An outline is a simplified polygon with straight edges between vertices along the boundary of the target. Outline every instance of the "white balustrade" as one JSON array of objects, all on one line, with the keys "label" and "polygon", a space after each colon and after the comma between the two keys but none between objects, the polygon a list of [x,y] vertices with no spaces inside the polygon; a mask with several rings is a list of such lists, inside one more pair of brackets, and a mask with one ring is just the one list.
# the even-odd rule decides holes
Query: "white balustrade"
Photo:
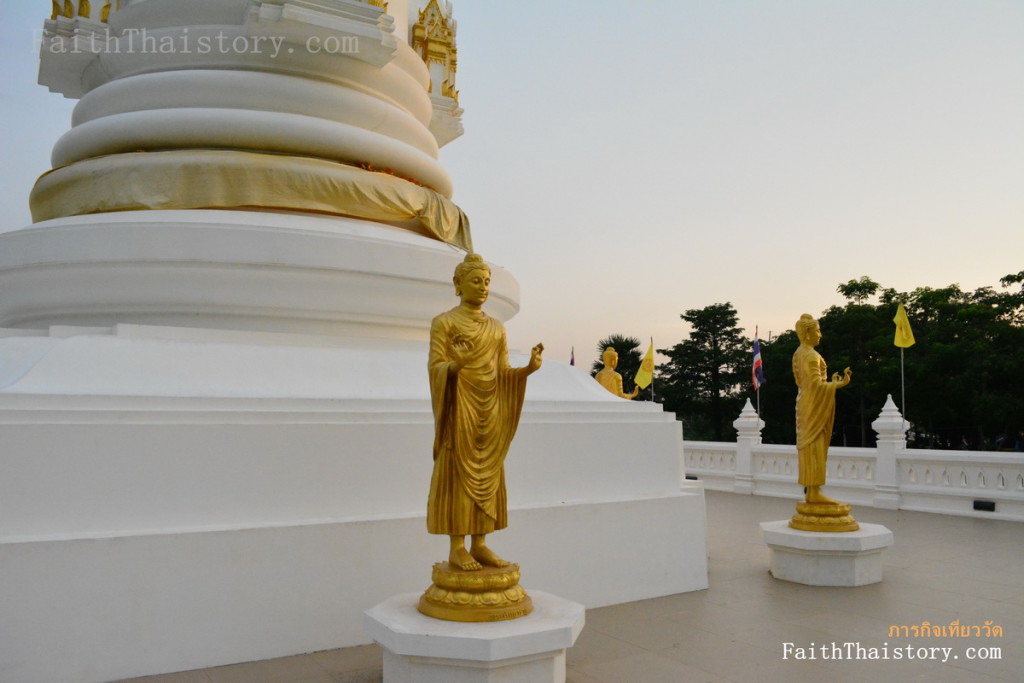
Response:
[{"label": "white balustrade", "polygon": [[[907,449],[905,435],[911,424],[906,422],[889,395],[878,418],[871,425],[878,436],[875,448],[834,447],[829,450],[826,487],[829,495],[856,505],[1024,521],[1024,454],[991,452]],[[684,468],[687,476],[699,478],[707,489],[799,499],[803,496],[802,487],[797,483],[798,461],[795,445],[762,444],[760,433],[764,425],[748,402],[733,425],[738,430],[736,443],[684,441]]]}]

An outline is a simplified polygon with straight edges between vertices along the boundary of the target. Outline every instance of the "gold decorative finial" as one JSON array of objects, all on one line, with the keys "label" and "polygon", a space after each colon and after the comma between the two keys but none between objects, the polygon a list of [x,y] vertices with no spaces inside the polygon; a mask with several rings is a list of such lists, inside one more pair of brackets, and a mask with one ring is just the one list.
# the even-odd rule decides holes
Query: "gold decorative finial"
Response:
[{"label": "gold decorative finial", "polygon": [[446,14],[441,8],[437,0],[431,0],[419,14],[418,22],[411,27],[411,42],[413,49],[417,50],[428,67],[433,63],[441,66],[439,75],[432,71],[430,92],[434,92],[435,80],[440,81],[437,85],[441,95],[449,97],[458,103],[458,91],[455,86],[457,66],[457,51],[455,39],[456,25],[450,15],[450,11]]}]

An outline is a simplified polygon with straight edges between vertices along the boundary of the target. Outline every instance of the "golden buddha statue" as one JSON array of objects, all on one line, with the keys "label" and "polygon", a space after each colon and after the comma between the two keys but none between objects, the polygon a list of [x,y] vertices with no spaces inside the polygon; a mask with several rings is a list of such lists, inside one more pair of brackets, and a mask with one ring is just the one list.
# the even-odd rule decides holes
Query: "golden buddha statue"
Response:
[{"label": "golden buddha statue", "polygon": [[835,391],[849,384],[852,374],[849,367],[841,374],[836,372],[829,382],[825,360],[815,349],[822,337],[819,324],[810,314],[803,314],[795,327],[801,344],[792,357],[792,368],[798,391],[796,402],[796,429],[799,470],[798,482],[806,488],[805,501],[797,504],[797,513],[790,522],[790,527],[810,531],[851,531],[860,528],[849,514],[850,506],[823,495],[820,489],[825,484],[827,454],[832,435],[835,413]]},{"label": "golden buddha statue", "polygon": [[[490,270],[479,255],[469,253],[456,269],[453,280],[460,305],[432,319],[428,365],[435,428],[434,465],[427,505],[427,528],[430,533],[450,536],[448,563],[434,566],[434,584],[421,601],[420,611],[439,618],[466,621],[483,621],[521,616],[529,611],[529,599],[518,585],[518,568],[497,555],[486,543],[486,535],[507,526],[506,490],[503,463],[518,425],[528,376],[541,367],[543,344],[534,346],[527,366],[512,369],[509,364],[505,330],[500,322],[483,313],[482,307],[489,294]],[[449,590],[482,582],[495,584],[481,595],[452,597]],[[504,613],[495,612],[500,606],[484,604],[499,592],[516,604]],[[473,613],[463,603],[484,600]],[[481,573],[469,582],[460,573]],[[465,545],[465,536],[472,537],[468,551]]]},{"label": "golden buddha statue", "polygon": [[615,371],[618,361],[618,352],[612,347],[606,347],[602,355],[602,361],[604,366],[595,376],[595,380],[611,393],[621,398],[630,399],[636,398],[639,392],[639,387],[634,387],[633,394],[625,394],[623,390],[623,382],[621,374]]}]

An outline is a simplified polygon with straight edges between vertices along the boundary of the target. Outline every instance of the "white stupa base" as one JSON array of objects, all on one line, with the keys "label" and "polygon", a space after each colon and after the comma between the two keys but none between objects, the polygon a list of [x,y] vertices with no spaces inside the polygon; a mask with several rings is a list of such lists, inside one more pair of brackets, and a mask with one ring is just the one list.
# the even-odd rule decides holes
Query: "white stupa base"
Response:
[{"label": "white stupa base", "polygon": [[584,625],[584,606],[540,591],[528,590],[535,606],[531,614],[517,619],[490,623],[462,623],[435,619],[419,613],[416,606],[421,593],[410,593],[392,597],[365,612],[364,625],[366,633],[384,648],[384,683],[490,683],[526,681],[533,683],[562,683],[565,679],[565,652],[574,644]]},{"label": "white stupa base", "polygon": [[789,528],[789,520],[761,522],[762,535],[771,552],[770,573],[778,579],[814,586],[859,586],[880,582],[883,577],[882,552],[893,544],[893,532],[881,525],[860,523],[860,530],[848,532],[810,532]]},{"label": "white stupa base", "polygon": [[[317,336],[331,344],[326,338],[427,340],[431,317],[457,304],[451,281],[452,273],[465,254],[449,245],[402,228],[359,219],[278,212],[211,210],[145,210],[71,216],[0,231],[0,316],[3,327],[44,330],[56,325],[107,328],[127,322],[152,326]],[[519,286],[510,273],[492,263],[492,283],[486,311],[504,322],[518,311]],[[257,339],[257,343],[280,344],[281,337]]]},{"label": "white stupa base", "polygon": [[[0,561],[4,578],[0,583],[0,679],[29,683],[87,683],[194,669],[363,644],[362,612],[390,595],[425,589],[431,564],[447,555],[447,538],[426,534],[425,503],[432,462],[433,421],[425,368],[426,341],[343,338],[131,325],[0,332]],[[522,566],[524,586],[540,586],[590,608],[707,588],[704,497],[700,487],[680,489],[680,425],[657,405],[617,400],[579,369],[550,360],[530,380],[520,426],[506,463],[510,526],[488,538],[497,552]],[[512,353],[513,366],[526,363],[526,355]],[[588,567],[587,572],[565,572],[568,565]]]},{"label": "white stupa base", "polygon": [[[447,539],[427,535],[424,521],[434,429],[426,365],[431,317],[457,305],[451,275],[464,253],[434,238],[444,233],[465,245],[465,221],[446,203],[436,213],[398,200],[366,209],[328,181],[337,169],[276,184],[267,197],[205,196],[184,185],[132,175],[123,183],[106,173],[131,162],[118,155],[165,150],[242,150],[283,157],[265,167],[276,173],[289,155],[388,170],[447,196],[452,184],[437,158],[437,145],[458,132],[459,107],[428,90],[439,81],[405,38],[422,0],[392,3],[392,11],[354,0],[134,0],[112,6],[109,22],[116,50],[77,50],[101,24],[82,17],[46,22],[45,36],[70,49],[42,50],[40,81],[69,97],[82,97],[71,129],[52,150],[55,170],[30,198],[41,222],[0,231],[0,324],[0,372],[0,680],[21,683],[89,683],[194,669],[362,644],[362,611],[391,595],[422,588],[431,563],[447,555]],[[506,463],[510,528],[494,536],[494,547],[526,568],[526,580],[591,607],[707,587],[703,497],[699,490],[681,490],[681,426],[659,406],[632,404],[609,395],[583,371],[549,360],[530,381],[519,429]],[[229,51],[131,49],[128,34],[152,29],[154,40],[224,36],[255,48]],[[511,274],[493,265],[487,313],[504,322],[519,310],[519,286]],[[359,39],[354,54],[300,48],[326,38]],[[256,49],[256,37],[286,41],[279,55]],[[95,176],[75,164],[111,156]],[[71,174],[77,183],[58,190],[49,184]],[[228,166],[210,176],[228,183]]]}]

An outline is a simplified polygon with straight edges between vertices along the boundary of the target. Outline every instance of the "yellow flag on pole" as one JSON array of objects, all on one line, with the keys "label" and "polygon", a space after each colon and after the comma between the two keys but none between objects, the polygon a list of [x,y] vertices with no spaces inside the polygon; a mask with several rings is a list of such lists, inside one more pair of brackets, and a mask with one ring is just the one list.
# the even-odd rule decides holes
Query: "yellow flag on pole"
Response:
[{"label": "yellow flag on pole", "polygon": [[895,317],[892,319],[896,326],[894,342],[894,345],[901,348],[908,348],[916,343],[910,324],[909,320],[902,302],[900,302]]},{"label": "yellow flag on pole", "polygon": [[635,384],[642,389],[646,389],[651,383],[653,378],[654,362],[654,358],[653,339],[642,361],[640,367],[635,377]]}]

